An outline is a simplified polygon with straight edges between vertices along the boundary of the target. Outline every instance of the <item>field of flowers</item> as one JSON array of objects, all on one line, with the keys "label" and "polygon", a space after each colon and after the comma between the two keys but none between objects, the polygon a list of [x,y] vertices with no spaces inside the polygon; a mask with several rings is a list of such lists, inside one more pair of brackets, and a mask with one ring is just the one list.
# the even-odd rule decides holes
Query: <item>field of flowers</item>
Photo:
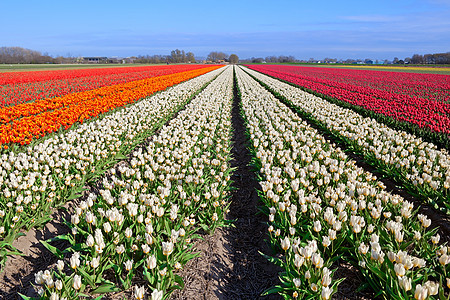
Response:
[{"label": "field of flowers", "polygon": [[79,124],[72,129],[35,143],[17,151],[4,150],[0,167],[0,188],[2,192],[0,196],[0,217],[2,221],[0,227],[0,256],[4,262],[8,253],[12,248],[12,243],[20,233],[21,228],[27,229],[46,221],[52,207],[56,207],[78,196],[86,182],[96,177],[118,160],[131,152],[134,147],[150,135],[182,107],[206,84],[221,72],[216,70],[175,86],[131,106],[127,106],[102,117],[83,124]]},{"label": "field of flowers", "polygon": [[83,121],[114,109],[131,103],[173,85],[208,72],[218,67],[206,67],[200,69],[153,77],[76,93],[54,98],[48,98],[29,103],[20,104],[12,107],[5,107],[0,110],[0,146],[8,147],[8,144],[12,143],[29,144],[33,139],[42,137],[50,133],[58,131],[61,128],[67,129],[77,122],[83,123]]},{"label": "field of flowers", "polygon": [[450,96],[450,75],[389,72],[377,71],[322,68],[272,65],[250,65],[249,68],[263,73],[295,84],[324,96],[338,100],[393,119],[399,122],[405,122],[436,133],[441,133],[446,137],[450,132],[450,104],[448,100]]},{"label": "field of flowers", "polygon": [[423,141],[411,134],[393,129],[370,118],[365,118],[353,111],[339,106],[280,81],[254,71],[249,71],[252,75],[264,84],[272,91],[282,97],[290,103],[306,118],[312,120],[350,146],[356,152],[360,153],[373,165],[391,177],[395,178],[411,190],[436,206],[450,213],[449,191],[450,187],[450,153],[444,149],[438,150],[434,144]]},{"label": "field of flowers", "polygon": [[[350,91],[361,96],[363,90],[376,99],[399,101],[398,97],[422,98],[445,107],[446,86],[432,81],[424,88],[402,85],[403,75],[382,94],[367,92],[381,89],[382,83],[371,82],[361,75],[345,78],[330,71],[330,75],[307,80],[287,67],[276,66],[179,66],[130,68],[129,74],[117,69],[54,71],[36,77],[35,72],[0,76],[4,85],[45,83],[46,88],[53,88],[52,82],[92,81],[91,89],[63,94],[50,98],[26,100],[0,109],[0,264],[4,267],[8,257],[19,254],[13,242],[29,230],[47,223],[51,214],[63,205],[68,205],[67,233],[40,242],[55,258],[56,264],[38,268],[32,275],[34,290],[43,299],[101,299],[105,294],[155,300],[170,299],[175,290],[186,288],[181,273],[188,271],[187,262],[202,254],[195,249],[200,234],[214,234],[217,228],[234,223],[226,218],[233,198],[233,181],[240,176],[239,167],[232,168],[233,128],[246,133],[254,176],[259,183],[260,210],[266,216],[268,241],[273,251],[266,259],[281,268],[279,283],[260,294],[277,294],[286,299],[334,299],[345,280],[356,280],[339,276],[342,261],[351,266],[359,285],[376,299],[450,299],[450,248],[440,228],[431,223],[429,216],[418,212],[418,204],[450,211],[450,155],[448,151],[407,132],[396,129],[285,82],[296,78],[329,88],[324,79],[349,88],[353,84],[361,89]],[[350,151],[408,190],[419,201],[414,203],[391,191],[372,173],[360,167],[344,151]],[[329,141],[330,135],[347,148],[342,149]],[[245,121],[241,128],[234,127],[237,116]],[[423,111],[420,102],[416,102],[416,108]],[[24,294],[22,299],[34,299]],[[96,85],[95,78],[103,82]]]},{"label": "field of flowers", "polygon": [[0,73],[0,107],[15,105],[22,103],[41,99],[58,97],[73,93],[96,89],[105,86],[118,84],[159,76],[199,69],[205,67],[204,65],[165,65],[163,66],[137,67],[107,68],[48,71],[8,72]]},{"label": "field of flowers", "polygon": [[[55,294],[70,299],[78,299],[88,286],[92,294],[130,288],[137,273],[144,274],[147,285],[152,291],[152,299],[158,299],[183,285],[181,278],[175,274],[193,255],[190,250],[192,246],[192,236],[200,227],[212,231],[223,222],[229,190],[230,129],[231,107],[233,95],[232,68],[228,68],[188,104],[184,110],[155,136],[148,146],[133,153],[129,166],[121,166],[113,170],[111,178],[103,180],[103,186],[98,195],[92,194],[76,208],[71,218],[72,234],[56,238],[68,240],[72,246],[64,251],[71,253],[69,264],[60,259],[57,271],[40,271],[36,276],[36,282],[41,285],[40,292],[45,298]],[[142,298],[144,286],[134,286],[136,298]],[[114,274],[116,284],[106,279],[108,273]],[[55,249],[54,253],[63,259],[65,254]]]},{"label": "field of flowers", "polygon": [[246,73],[238,68],[237,79],[242,101],[242,110],[247,122],[247,129],[253,146],[252,150],[256,158],[256,167],[260,170],[261,198],[266,205],[269,216],[271,242],[284,252],[283,258],[271,258],[285,270],[281,276],[282,284],[270,291],[279,293],[288,298],[311,299],[330,299],[341,281],[333,281],[333,262],[337,259],[347,260],[357,267],[368,283],[378,295],[390,299],[445,299],[444,285],[450,285],[450,278],[445,278],[450,270],[447,245],[439,245],[440,236],[432,230],[427,230],[431,222],[427,217],[416,213],[413,205],[399,196],[386,192],[383,185],[372,174],[361,169],[339,149],[329,144],[319,132],[309,126],[290,109]]}]

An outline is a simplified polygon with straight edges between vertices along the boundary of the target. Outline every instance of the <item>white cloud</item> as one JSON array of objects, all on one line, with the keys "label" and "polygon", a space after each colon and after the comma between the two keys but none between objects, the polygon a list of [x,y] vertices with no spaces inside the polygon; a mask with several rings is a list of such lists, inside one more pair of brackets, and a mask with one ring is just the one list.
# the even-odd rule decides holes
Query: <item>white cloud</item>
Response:
[{"label": "white cloud", "polygon": [[374,23],[383,22],[387,22],[400,21],[404,19],[404,17],[402,16],[396,16],[376,15],[355,15],[353,16],[341,16],[340,19],[344,20],[360,22],[376,22]]}]

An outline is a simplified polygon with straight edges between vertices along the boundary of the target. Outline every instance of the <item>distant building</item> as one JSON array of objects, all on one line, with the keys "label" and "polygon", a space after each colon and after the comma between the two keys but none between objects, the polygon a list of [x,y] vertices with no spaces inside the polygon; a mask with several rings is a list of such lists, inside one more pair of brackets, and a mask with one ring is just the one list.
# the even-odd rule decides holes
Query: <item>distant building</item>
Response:
[{"label": "distant building", "polygon": [[106,57],[83,57],[83,63],[106,63],[108,62],[108,58]]},{"label": "distant building", "polygon": [[122,58],[118,57],[110,57],[107,59],[107,63],[118,64],[124,63]]}]

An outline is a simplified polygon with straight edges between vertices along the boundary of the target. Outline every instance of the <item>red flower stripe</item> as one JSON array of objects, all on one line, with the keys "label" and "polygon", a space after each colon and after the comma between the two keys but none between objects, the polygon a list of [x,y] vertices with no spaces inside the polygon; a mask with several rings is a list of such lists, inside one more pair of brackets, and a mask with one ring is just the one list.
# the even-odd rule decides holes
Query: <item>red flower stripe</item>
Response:
[{"label": "red flower stripe", "polygon": [[312,90],[321,94],[362,107],[393,118],[400,121],[404,121],[428,128],[435,132],[450,133],[450,75],[391,72],[310,67],[270,65],[248,65],[249,68]]},{"label": "red flower stripe", "polygon": [[[114,109],[134,102],[140,99],[171,86],[206,73],[221,67],[222,66],[209,66],[200,69],[155,77],[111,86],[104,87],[94,90],[71,94],[54,99],[54,102],[59,103],[63,105],[53,110],[45,110],[44,112],[14,120],[7,124],[0,125],[0,145],[13,143],[28,144],[35,138],[42,137],[49,133],[56,132],[62,127],[67,129],[77,122],[83,123],[83,121]],[[70,103],[70,105],[64,105],[64,103]]]},{"label": "red flower stripe", "polygon": [[8,72],[0,73],[0,107],[9,106],[41,99],[57,97],[72,93],[90,90],[105,86],[123,83],[158,76],[197,69],[205,67],[205,65],[165,65],[163,66],[125,67],[94,69],[62,70],[54,71]]}]

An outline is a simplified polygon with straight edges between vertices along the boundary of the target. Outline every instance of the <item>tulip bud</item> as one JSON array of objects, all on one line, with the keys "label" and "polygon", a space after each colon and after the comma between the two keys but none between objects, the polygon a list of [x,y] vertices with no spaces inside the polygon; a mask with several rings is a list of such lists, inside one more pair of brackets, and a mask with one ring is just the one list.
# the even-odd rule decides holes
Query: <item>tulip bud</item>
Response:
[{"label": "tulip bud", "polygon": [[128,271],[130,271],[132,269],[133,265],[133,260],[126,260],[128,261],[124,262],[125,269]]},{"label": "tulip bud", "polygon": [[290,241],[288,237],[285,237],[285,238],[281,240],[281,246],[284,251],[287,251],[290,247]]},{"label": "tulip bud", "polygon": [[63,286],[63,284],[61,280],[57,280],[55,283],[55,286],[57,290],[62,290]]},{"label": "tulip bud", "polygon": [[145,292],[144,287],[145,286],[139,287],[136,285],[135,288],[135,298],[139,300],[143,299],[144,297]]},{"label": "tulip bud", "polygon": [[156,267],[157,263],[156,257],[153,255],[151,256],[146,259],[147,267],[150,269],[154,269]]},{"label": "tulip bud", "polygon": [[301,282],[300,278],[295,278],[294,277],[293,282],[296,288],[299,288],[301,286]]},{"label": "tulip bud", "polygon": [[402,277],[399,277],[399,283],[400,287],[401,287],[406,291],[412,290],[411,289],[412,287],[411,282],[411,278],[409,278],[406,276]]},{"label": "tulip bud", "polygon": [[316,232],[320,232],[322,227],[321,226],[320,221],[315,221],[314,224],[313,230]]},{"label": "tulip bud", "polygon": [[75,290],[79,290],[81,287],[81,277],[79,275],[75,275],[73,279],[73,287]]},{"label": "tulip bud", "polygon": [[331,295],[331,294],[333,291],[333,289],[329,287],[323,287],[322,289],[321,298],[322,300],[326,300],[330,299]]},{"label": "tulip bud", "polygon": [[170,255],[173,251],[173,246],[174,246],[172,242],[162,242],[163,254],[166,256]]}]

